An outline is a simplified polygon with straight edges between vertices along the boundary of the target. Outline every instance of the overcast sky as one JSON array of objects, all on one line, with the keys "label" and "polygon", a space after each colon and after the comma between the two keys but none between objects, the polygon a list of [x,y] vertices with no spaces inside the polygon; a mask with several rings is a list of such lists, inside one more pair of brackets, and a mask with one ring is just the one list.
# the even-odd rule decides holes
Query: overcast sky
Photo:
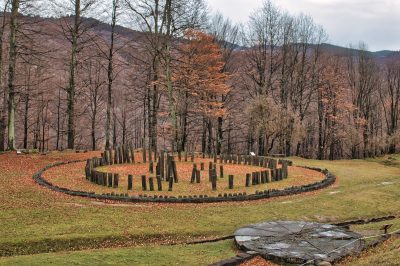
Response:
[{"label": "overcast sky", "polygon": [[[336,45],[347,46],[351,43],[358,44],[361,40],[367,43],[369,49],[373,51],[382,50],[400,50],[400,0],[275,0],[274,3],[278,6],[288,11],[292,14],[304,13],[312,16],[316,23],[323,25],[329,36],[329,42]],[[263,0],[207,0],[213,11],[218,10],[226,16],[230,17],[233,21],[245,23],[252,11],[262,5]]]}]

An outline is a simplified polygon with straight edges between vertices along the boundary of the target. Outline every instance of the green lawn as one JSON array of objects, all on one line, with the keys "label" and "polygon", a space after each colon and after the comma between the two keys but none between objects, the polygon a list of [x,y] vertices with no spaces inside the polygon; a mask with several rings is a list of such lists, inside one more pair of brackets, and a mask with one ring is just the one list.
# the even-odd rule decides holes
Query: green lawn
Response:
[{"label": "green lawn", "polygon": [[[315,166],[328,169],[338,176],[338,183],[328,189],[303,195],[252,202],[192,205],[126,204],[106,204],[85,199],[66,196],[39,187],[31,181],[32,174],[48,162],[66,158],[76,158],[75,154],[63,155],[55,155],[42,156],[33,155],[10,170],[7,161],[15,162],[15,156],[0,155],[0,161],[7,164],[0,164],[0,186],[7,191],[0,195],[1,208],[0,215],[0,251],[3,255],[29,254],[45,252],[107,247],[131,246],[131,248],[123,248],[95,251],[85,251],[24,256],[0,259],[0,263],[8,264],[29,262],[50,263],[64,260],[85,263],[81,257],[91,257],[105,263],[112,262],[123,264],[125,259],[131,263],[133,257],[129,254],[148,254],[149,260],[146,264],[151,264],[153,259],[160,257],[159,261],[174,265],[173,257],[179,257],[182,261],[184,256],[170,256],[172,250],[178,250],[183,254],[193,254],[195,249],[204,250],[190,261],[183,261],[177,264],[194,265],[203,265],[209,262],[206,258],[212,258],[207,254],[221,248],[217,255],[233,254],[229,241],[216,244],[189,246],[151,246],[132,248],[138,245],[153,245],[230,235],[240,226],[265,220],[274,220],[281,219],[331,222],[390,215],[400,215],[400,170],[397,164],[387,164],[387,158],[373,160],[321,161],[292,158],[296,165]],[[400,229],[400,224],[396,223],[393,229]],[[110,260],[100,258],[110,254]],[[400,156],[396,156],[394,162],[400,161]],[[213,256],[214,261],[220,259]],[[33,166],[27,168],[28,163]],[[120,257],[118,261],[114,257]]]},{"label": "green lawn", "polygon": [[160,246],[151,246],[132,248],[108,249],[70,252],[49,253],[25,256],[20,256],[5,258],[0,258],[0,265],[59,265],[57,266],[66,265],[156,265],[160,266],[163,265],[167,266],[172,265],[207,265],[217,261],[235,256],[234,247],[231,241],[224,241],[216,243],[198,245]]}]

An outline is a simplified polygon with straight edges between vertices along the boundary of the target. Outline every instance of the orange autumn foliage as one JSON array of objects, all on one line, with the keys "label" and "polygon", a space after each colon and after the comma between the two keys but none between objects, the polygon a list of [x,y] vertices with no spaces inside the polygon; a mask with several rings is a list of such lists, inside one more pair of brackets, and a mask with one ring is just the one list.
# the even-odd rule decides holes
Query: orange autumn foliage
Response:
[{"label": "orange autumn foliage", "polygon": [[228,74],[222,71],[224,64],[222,52],[219,46],[214,41],[213,37],[205,33],[198,30],[190,29],[185,32],[185,40],[180,46],[180,53],[179,62],[173,74],[173,80],[176,87],[193,98],[195,103],[192,107],[205,116],[210,117],[222,116],[225,112],[223,104],[219,99],[220,95],[224,95],[228,93],[230,89],[226,82],[228,78]]}]

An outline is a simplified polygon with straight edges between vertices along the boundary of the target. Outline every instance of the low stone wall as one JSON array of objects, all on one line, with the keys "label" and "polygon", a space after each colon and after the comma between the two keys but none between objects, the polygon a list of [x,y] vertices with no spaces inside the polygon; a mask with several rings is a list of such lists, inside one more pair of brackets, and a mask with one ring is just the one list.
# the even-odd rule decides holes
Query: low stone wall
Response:
[{"label": "low stone wall", "polygon": [[173,196],[159,195],[150,196],[146,195],[132,196],[128,196],[128,194],[117,194],[113,193],[101,194],[97,194],[94,192],[72,190],[54,185],[43,178],[43,173],[51,168],[59,166],[83,161],[72,161],[68,162],[59,162],[48,165],[33,176],[33,179],[40,185],[55,191],[74,196],[85,197],[102,200],[109,200],[127,202],[174,203],[209,203],[235,201],[247,201],[293,195],[317,190],[325,188],[335,183],[336,177],[326,169],[324,170],[318,168],[302,167],[308,169],[324,173],[325,177],[322,181],[302,186],[294,186],[279,190],[273,189],[261,191],[256,191],[256,193],[247,195],[246,193],[229,193],[221,194],[218,196],[196,195],[175,197]]}]

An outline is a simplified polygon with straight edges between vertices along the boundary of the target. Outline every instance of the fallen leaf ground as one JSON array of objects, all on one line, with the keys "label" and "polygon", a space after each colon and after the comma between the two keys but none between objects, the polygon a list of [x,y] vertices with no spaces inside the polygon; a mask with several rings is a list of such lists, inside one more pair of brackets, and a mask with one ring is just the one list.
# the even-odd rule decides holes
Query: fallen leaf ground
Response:
[{"label": "fallen leaf ground", "polygon": [[[200,195],[217,196],[224,193],[241,193],[254,194],[257,190],[276,189],[282,189],[287,187],[304,185],[321,181],[324,177],[322,173],[298,167],[289,167],[289,178],[282,181],[245,187],[246,173],[258,172],[266,169],[261,167],[240,165],[224,164],[224,175],[221,179],[219,169],[220,164],[217,164],[217,191],[212,191],[211,183],[209,181],[208,164],[211,160],[196,158],[195,162],[198,166],[202,161],[206,165],[203,171],[201,171],[201,183],[191,183],[192,162],[176,162],[179,181],[173,185],[173,191],[168,191],[168,182],[162,181],[163,191],[157,191],[157,184],[155,180],[155,174],[149,174],[149,164],[141,163],[131,164],[115,165],[97,168],[99,171],[109,173],[119,173],[119,188],[111,188],[105,187],[92,183],[85,179],[84,167],[86,163],[82,162],[65,165],[50,169],[43,175],[45,179],[51,182],[55,185],[81,191],[90,191],[98,194],[107,193],[126,193],[130,196],[135,195],[156,195],[179,196]],[[148,178],[147,181],[147,190],[143,191],[141,185],[141,176],[154,177],[154,191],[149,191]],[[133,190],[128,192],[128,174],[133,175]],[[228,184],[228,175],[234,175],[234,189],[229,189]]]}]

